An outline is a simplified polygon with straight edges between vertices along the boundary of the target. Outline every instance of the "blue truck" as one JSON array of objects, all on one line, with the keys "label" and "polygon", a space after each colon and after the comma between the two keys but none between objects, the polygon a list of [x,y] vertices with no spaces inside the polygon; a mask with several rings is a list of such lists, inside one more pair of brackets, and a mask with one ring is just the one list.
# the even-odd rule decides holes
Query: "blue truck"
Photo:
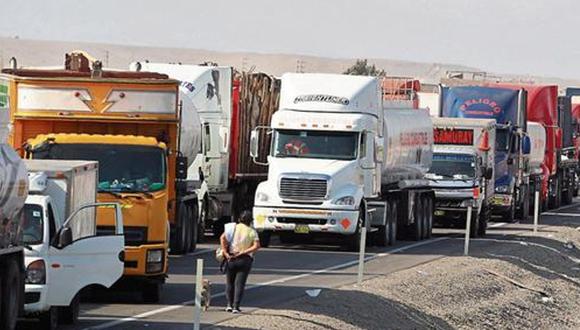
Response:
[{"label": "blue truck", "polygon": [[496,119],[496,126],[495,164],[494,168],[495,192],[492,202],[492,214],[501,216],[512,223],[517,218],[524,220],[528,219],[530,207],[530,188],[528,164],[527,160],[530,149],[530,140],[526,133],[527,126],[526,109],[526,90],[512,90],[503,88],[474,86],[466,86],[446,87],[440,86],[440,117],[463,118]]}]

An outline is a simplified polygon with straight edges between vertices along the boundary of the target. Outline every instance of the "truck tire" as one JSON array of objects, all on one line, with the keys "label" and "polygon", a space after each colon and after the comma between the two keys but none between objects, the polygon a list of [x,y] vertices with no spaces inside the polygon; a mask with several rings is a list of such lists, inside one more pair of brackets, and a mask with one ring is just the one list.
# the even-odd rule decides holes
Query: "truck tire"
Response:
[{"label": "truck tire", "polygon": [[414,223],[411,227],[411,238],[416,241],[420,241],[422,239],[423,231],[423,220],[424,216],[423,214],[424,212],[422,204],[422,199],[418,196],[416,199],[416,203],[415,203],[413,211],[414,215]]},{"label": "truck tire", "polygon": [[0,303],[0,329],[7,329],[11,330],[15,328],[18,316],[19,308],[20,304],[19,300],[21,295],[19,292],[19,288],[21,288],[21,281],[19,269],[17,262],[13,259],[9,259],[4,265],[0,265],[0,267],[5,267],[5,275],[0,278],[1,293],[0,298],[2,300]]},{"label": "truck tire", "polygon": [[161,283],[153,282],[145,282],[142,286],[142,298],[144,303],[152,304],[154,303],[158,303],[160,299],[161,293],[161,287],[162,287]]},{"label": "truck tire", "polygon": [[434,202],[432,197],[427,195],[426,200],[427,205],[426,210],[426,232],[425,239],[428,239],[432,237],[433,220],[434,214],[433,216],[434,210]]},{"label": "truck tire", "polygon": [[40,324],[40,329],[47,330],[54,330],[58,328],[58,324],[59,320],[58,319],[59,313],[58,308],[53,306],[47,311],[41,314],[40,314],[39,318]]},{"label": "truck tire", "polygon": [[[574,184],[573,183],[569,183],[565,192],[562,192],[562,205],[568,205],[572,203],[573,197]],[[566,179],[567,182],[571,181]]]},{"label": "truck tire", "polygon": [[187,252],[187,245],[190,235],[187,224],[188,223],[187,218],[187,208],[184,204],[180,204],[178,210],[178,219],[173,236],[170,241],[171,253],[179,255]]},{"label": "truck tire", "polygon": [[271,231],[263,231],[258,233],[259,238],[260,242],[260,246],[265,248],[269,247],[271,239]]},{"label": "truck tire", "polygon": [[474,238],[478,236],[479,228],[479,222],[480,224],[479,218],[480,214],[475,210],[472,210],[471,223],[470,229],[470,233],[469,234],[471,238]]},{"label": "truck tire", "polygon": [[59,319],[62,324],[76,324],[80,313],[80,293],[77,293],[71,302],[69,306],[60,308],[59,313]]},{"label": "truck tire", "polygon": [[523,222],[527,222],[529,219],[529,215],[530,195],[529,187],[528,187],[521,189],[524,190],[522,193],[522,196],[519,197],[522,199],[522,202],[519,209],[518,216],[519,214],[519,219]]},{"label": "truck tire", "polygon": [[560,203],[561,199],[560,200],[561,192],[561,185],[560,176],[559,173],[556,177],[555,191],[553,197],[552,194],[549,194],[548,204],[548,208],[551,209],[555,209],[560,207]]},{"label": "truck tire", "polygon": [[478,236],[481,237],[485,236],[488,224],[491,218],[491,211],[486,202],[482,206],[479,216]]},{"label": "truck tire", "polygon": [[389,245],[392,245],[391,246],[396,244],[397,236],[397,229],[398,217],[397,204],[394,200],[390,202],[391,206],[391,215],[388,220],[388,225],[390,226],[389,233],[390,237],[389,238]]}]

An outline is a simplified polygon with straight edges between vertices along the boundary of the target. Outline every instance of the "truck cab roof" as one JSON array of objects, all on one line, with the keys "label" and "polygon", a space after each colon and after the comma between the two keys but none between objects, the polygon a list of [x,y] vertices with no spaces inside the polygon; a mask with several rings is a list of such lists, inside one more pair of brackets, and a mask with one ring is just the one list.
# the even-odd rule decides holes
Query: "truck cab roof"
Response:
[{"label": "truck cab roof", "polygon": [[49,140],[55,143],[72,144],[91,144],[95,143],[102,144],[133,145],[158,147],[163,149],[167,148],[165,143],[161,142],[152,137],[129,135],[111,135],[89,134],[49,134],[45,135],[39,135],[34,138],[29,140],[28,142],[33,148]]}]

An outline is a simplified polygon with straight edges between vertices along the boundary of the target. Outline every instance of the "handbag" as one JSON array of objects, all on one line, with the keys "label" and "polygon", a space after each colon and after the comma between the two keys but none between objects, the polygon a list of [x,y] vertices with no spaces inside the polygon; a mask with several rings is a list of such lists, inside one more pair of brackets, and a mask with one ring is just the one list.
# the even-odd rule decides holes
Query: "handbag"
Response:
[{"label": "handbag", "polygon": [[[225,229],[224,232],[226,236],[226,239],[228,243],[228,249],[235,235],[236,223],[229,223],[225,225]],[[223,265],[226,260],[225,259],[221,245],[216,249],[215,253],[215,257],[218,262],[219,263]]]}]

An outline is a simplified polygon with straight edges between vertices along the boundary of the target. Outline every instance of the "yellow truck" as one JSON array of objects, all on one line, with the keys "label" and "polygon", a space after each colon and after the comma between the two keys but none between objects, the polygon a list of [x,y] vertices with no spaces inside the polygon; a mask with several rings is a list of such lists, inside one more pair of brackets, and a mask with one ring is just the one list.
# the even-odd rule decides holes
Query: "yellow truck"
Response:
[{"label": "yellow truck", "polygon": [[[17,68],[14,59],[12,68],[2,70],[0,85],[7,89],[12,129],[9,136],[10,143],[23,157],[35,159],[99,160],[98,202],[120,202],[123,211],[125,243],[124,259],[125,267],[122,283],[130,284],[132,289],[141,290],[144,302],[155,302],[159,300],[161,288],[166,278],[169,244],[174,252],[183,253],[194,250],[201,226],[198,219],[198,200],[195,190],[200,183],[187,180],[187,161],[179,151],[180,108],[178,102],[178,82],[158,73],[115,71],[103,70],[99,61],[92,60],[83,53],[73,53],[66,56],[64,70]],[[102,212],[97,221],[99,233],[110,234],[114,229],[113,213]]]}]

